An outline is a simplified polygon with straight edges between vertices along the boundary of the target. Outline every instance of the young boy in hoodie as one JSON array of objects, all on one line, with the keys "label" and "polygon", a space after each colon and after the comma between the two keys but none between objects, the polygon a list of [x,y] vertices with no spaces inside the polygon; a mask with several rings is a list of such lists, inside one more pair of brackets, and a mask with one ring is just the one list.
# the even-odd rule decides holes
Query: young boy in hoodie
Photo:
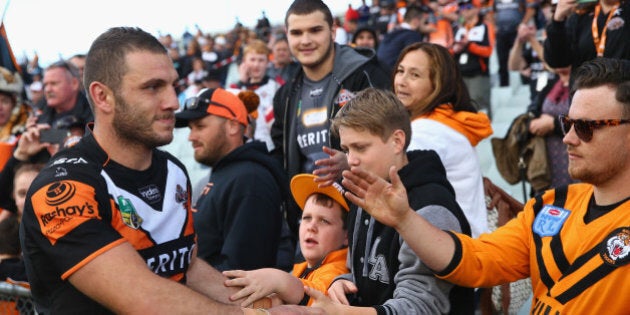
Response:
[{"label": "young boy in hoodie", "polygon": [[298,206],[303,210],[299,230],[299,246],[306,261],[295,264],[291,274],[278,269],[267,268],[250,271],[237,270],[225,271],[224,275],[233,279],[225,281],[227,286],[238,286],[243,288],[231,297],[234,301],[246,296],[242,306],[246,306],[273,293],[284,303],[291,304],[310,305],[313,301],[304,292],[304,286],[308,286],[318,290],[325,294],[332,281],[339,275],[347,273],[346,262],[348,241],[347,236],[347,220],[349,207],[343,195],[344,189],[337,183],[322,187],[314,180],[317,176],[310,174],[298,174],[290,181],[291,192]]},{"label": "young boy in hoodie", "polygon": [[[330,314],[473,314],[473,289],[458,287],[436,278],[431,270],[427,268],[395,230],[376,221],[363,209],[359,208],[349,216],[349,245],[348,266],[351,272],[337,278],[328,291],[330,299],[315,293],[316,302],[312,305],[322,307]],[[442,229],[470,234],[470,227],[456,201],[453,189],[446,178],[444,167],[435,151],[406,151],[409,144],[411,132],[409,114],[403,105],[392,92],[369,88],[359,93],[342,108],[332,121],[331,132],[340,137],[342,150],[347,154],[349,167],[361,167],[389,181],[389,169],[394,165],[408,193],[409,205],[419,214]]]}]

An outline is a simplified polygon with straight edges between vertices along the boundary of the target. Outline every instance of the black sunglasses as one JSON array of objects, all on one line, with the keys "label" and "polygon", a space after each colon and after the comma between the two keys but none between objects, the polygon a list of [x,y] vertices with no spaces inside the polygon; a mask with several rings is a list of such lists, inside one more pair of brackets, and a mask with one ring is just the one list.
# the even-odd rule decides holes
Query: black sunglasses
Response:
[{"label": "black sunglasses", "polygon": [[581,141],[588,142],[592,139],[593,134],[593,130],[608,126],[617,126],[622,124],[626,124],[630,123],[630,119],[615,119],[593,120],[573,119],[569,118],[565,115],[560,115],[559,119],[562,131],[566,135],[574,125],[576,134]]},{"label": "black sunglasses", "polygon": [[215,102],[205,98],[193,97],[189,97],[191,98],[186,99],[184,103],[183,110],[195,110],[200,106],[200,102],[202,102],[206,104],[208,104],[208,106],[212,105],[220,107],[225,109],[233,116],[233,120],[237,118],[237,115],[227,106],[220,103]]}]

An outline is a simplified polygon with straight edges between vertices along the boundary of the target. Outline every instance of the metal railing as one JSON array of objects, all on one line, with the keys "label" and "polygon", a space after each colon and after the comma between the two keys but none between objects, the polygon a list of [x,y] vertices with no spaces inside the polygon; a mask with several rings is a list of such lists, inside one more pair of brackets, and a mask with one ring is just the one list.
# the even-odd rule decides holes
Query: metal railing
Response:
[{"label": "metal railing", "polygon": [[30,290],[18,284],[14,284],[0,281],[0,314],[12,315],[33,314],[37,315],[34,303],[32,299]]}]

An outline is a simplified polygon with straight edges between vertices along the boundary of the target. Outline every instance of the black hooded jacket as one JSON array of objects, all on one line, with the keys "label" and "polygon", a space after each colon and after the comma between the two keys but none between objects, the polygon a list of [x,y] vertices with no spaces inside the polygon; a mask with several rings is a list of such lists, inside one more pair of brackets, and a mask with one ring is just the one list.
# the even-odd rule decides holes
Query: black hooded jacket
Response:
[{"label": "black hooded jacket", "polygon": [[223,157],[213,167],[210,180],[195,206],[194,223],[198,238],[198,255],[219,270],[243,269],[249,270],[267,267],[285,267],[286,262],[276,262],[283,220],[282,205],[283,199],[288,196],[288,180],[284,171],[276,159],[270,156],[264,143],[255,141],[244,144]]},{"label": "black hooded jacket", "polygon": [[[432,271],[425,266],[395,230],[376,221],[366,211],[359,209],[349,217],[349,265],[352,273],[339,277],[356,283],[358,290],[351,304],[361,306],[373,306],[379,314],[399,314],[404,313],[427,314],[472,314],[474,310],[473,302],[474,296],[473,289],[458,287],[435,277]],[[455,200],[455,192],[446,178],[446,172],[436,152],[429,150],[420,150],[407,152],[409,163],[397,172],[407,191],[410,207],[431,223],[444,230],[460,231],[470,236],[470,227],[461,209]]]}]

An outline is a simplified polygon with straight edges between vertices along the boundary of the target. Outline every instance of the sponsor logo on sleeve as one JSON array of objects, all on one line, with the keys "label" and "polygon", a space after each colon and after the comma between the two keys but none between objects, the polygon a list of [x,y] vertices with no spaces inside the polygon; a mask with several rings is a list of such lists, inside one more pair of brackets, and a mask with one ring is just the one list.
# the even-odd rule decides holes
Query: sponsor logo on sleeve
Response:
[{"label": "sponsor logo on sleeve", "polygon": [[73,181],[57,181],[41,188],[33,195],[32,200],[34,211],[36,215],[42,232],[49,240],[53,245],[61,238],[72,231],[81,224],[91,219],[100,219],[98,208],[98,204],[94,198],[95,194],[94,188],[81,182]]}]

